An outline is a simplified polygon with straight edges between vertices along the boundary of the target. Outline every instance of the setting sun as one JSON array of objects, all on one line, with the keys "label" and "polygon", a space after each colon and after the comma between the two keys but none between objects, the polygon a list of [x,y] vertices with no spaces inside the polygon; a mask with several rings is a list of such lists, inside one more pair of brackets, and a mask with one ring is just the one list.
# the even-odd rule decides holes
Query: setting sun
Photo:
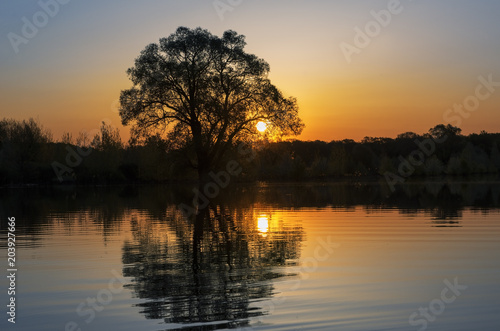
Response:
[{"label": "setting sun", "polygon": [[258,131],[260,132],[264,132],[267,128],[267,124],[265,122],[259,121],[261,122],[258,122],[256,126]]}]

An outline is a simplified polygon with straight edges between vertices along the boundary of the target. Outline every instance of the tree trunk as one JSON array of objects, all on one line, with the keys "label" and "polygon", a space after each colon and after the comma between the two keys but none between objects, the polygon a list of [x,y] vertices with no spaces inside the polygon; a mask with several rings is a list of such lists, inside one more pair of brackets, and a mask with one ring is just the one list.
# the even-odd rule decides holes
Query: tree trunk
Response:
[{"label": "tree trunk", "polygon": [[197,123],[192,124],[191,128],[193,136],[193,141],[194,143],[197,161],[198,181],[205,182],[209,180],[209,175],[211,164],[212,163],[209,157],[209,153],[203,143],[201,127],[200,123],[196,122]]}]

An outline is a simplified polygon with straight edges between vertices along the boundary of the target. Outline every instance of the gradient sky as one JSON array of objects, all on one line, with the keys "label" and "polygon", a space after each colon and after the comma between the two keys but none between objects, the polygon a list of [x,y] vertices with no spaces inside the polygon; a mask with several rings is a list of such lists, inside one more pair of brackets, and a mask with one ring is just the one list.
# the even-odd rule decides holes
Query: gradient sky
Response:
[{"label": "gradient sky", "polygon": [[[36,118],[59,139],[66,130],[76,136],[79,131],[93,132],[105,120],[120,128],[124,139],[128,138],[128,128],[122,127],[116,109],[120,91],[132,85],[125,73],[145,46],[173,33],[178,26],[202,27],[220,36],[224,30],[231,29],[246,36],[247,50],[266,60],[271,66],[270,78],[286,95],[298,97],[301,116],[307,126],[299,139],[308,140],[361,139],[365,136],[395,137],[399,133],[409,131],[423,133],[438,123],[449,123],[443,117],[447,109],[475,94],[481,76],[500,82],[500,1],[430,0],[401,0],[389,23],[372,32],[371,43],[352,56],[349,64],[339,45],[346,43],[355,46],[356,28],[376,27],[371,11],[386,10],[392,1],[341,1],[185,0],[181,1],[71,0],[60,6],[57,13],[15,52],[9,39],[10,32],[23,36],[23,16],[33,23],[33,16],[43,20],[39,1],[4,0],[0,4],[0,118],[7,117],[18,119]],[[500,132],[500,86],[485,100],[481,101],[477,110],[457,115],[464,132]],[[237,4],[219,16],[213,3]],[[56,0],[40,0],[47,3]]]}]

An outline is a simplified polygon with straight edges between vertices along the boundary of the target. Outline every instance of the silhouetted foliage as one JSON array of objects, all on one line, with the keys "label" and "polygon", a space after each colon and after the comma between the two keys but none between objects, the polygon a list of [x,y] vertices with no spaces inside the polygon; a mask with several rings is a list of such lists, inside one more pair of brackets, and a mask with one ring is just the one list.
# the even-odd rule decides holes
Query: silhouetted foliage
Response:
[{"label": "silhouetted foliage", "polygon": [[132,124],[133,136],[144,137],[160,132],[168,134],[168,139],[179,148],[183,148],[190,164],[197,169],[200,178],[206,176],[210,170],[217,169],[226,152],[237,142],[251,140],[258,136],[255,125],[260,121],[266,121],[269,129],[276,135],[300,134],[303,125],[298,116],[297,101],[293,98],[284,98],[281,92],[268,80],[269,65],[263,60],[254,55],[244,52],[245,37],[231,30],[225,31],[222,37],[218,37],[201,28],[191,29],[180,26],[176,32],[166,38],[161,38],[158,44],[150,44],[141,53],[128,73],[134,85],[131,89],[122,91],[120,99],[121,104],[120,115],[124,125]]},{"label": "silhouetted foliage", "polygon": [[[378,177],[390,173],[401,175],[401,171],[411,166],[411,173],[404,177],[441,176],[466,176],[486,174],[497,174],[500,170],[500,134],[483,132],[479,134],[461,135],[459,129],[439,124],[424,134],[404,133],[394,139],[388,138],[366,137],[360,143],[349,139],[328,142],[318,141],[286,141],[270,142],[265,139],[247,145],[244,155],[238,147],[231,146],[218,161],[223,166],[235,161],[242,171],[230,181],[279,180],[318,180],[351,177]],[[131,139],[127,145],[122,143],[117,129],[103,123],[99,132],[92,139],[80,132],[75,145],[70,134],[65,132],[60,142],[53,142],[50,132],[46,131],[35,120],[19,121],[5,119],[0,122],[0,185],[47,183],[77,183],[96,184],[126,182],[158,182],[196,180],[199,176],[185,156],[190,151],[157,134],[148,136],[141,140]]]},{"label": "silhouetted foliage", "polygon": [[50,161],[48,157],[47,149],[48,145],[52,138],[50,132],[46,130],[34,119],[30,118],[29,120],[18,121],[11,119],[3,119],[0,123],[0,184],[18,183],[33,182],[47,175],[47,165]]}]

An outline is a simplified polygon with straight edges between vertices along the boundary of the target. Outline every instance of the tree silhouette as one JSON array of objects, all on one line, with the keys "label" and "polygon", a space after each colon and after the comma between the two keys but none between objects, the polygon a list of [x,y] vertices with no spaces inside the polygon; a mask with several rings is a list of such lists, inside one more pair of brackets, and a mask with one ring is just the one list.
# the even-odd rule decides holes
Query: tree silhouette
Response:
[{"label": "tree silhouette", "polygon": [[133,136],[147,136],[160,131],[168,134],[169,140],[174,141],[178,147],[185,148],[192,166],[196,168],[200,177],[205,176],[209,170],[218,166],[223,156],[236,141],[252,139],[257,136],[256,124],[260,121],[266,122],[269,130],[278,135],[295,135],[301,132],[303,125],[298,115],[298,106],[295,98],[285,98],[267,77],[269,70],[268,63],[254,55],[245,52],[245,37],[230,30],[226,31],[221,38],[201,28],[192,29],[180,27],[171,36],[160,39],[159,44],[150,44],[142,52],[128,72],[134,86],[121,92],[120,101],[120,115],[124,125],[131,124]]},{"label": "tree silhouette", "polygon": [[429,130],[429,134],[435,139],[443,139],[443,140],[449,137],[454,137],[460,134],[462,130],[460,128],[453,126],[450,124],[445,125],[443,124],[439,124]]}]

